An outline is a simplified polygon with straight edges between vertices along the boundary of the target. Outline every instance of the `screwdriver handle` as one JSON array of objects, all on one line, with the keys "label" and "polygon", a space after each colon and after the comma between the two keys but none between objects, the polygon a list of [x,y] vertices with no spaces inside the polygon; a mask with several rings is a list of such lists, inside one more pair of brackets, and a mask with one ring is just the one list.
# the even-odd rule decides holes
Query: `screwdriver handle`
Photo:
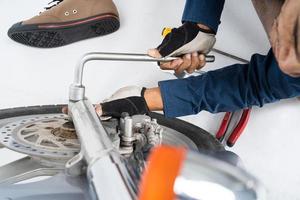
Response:
[{"label": "screwdriver handle", "polygon": [[210,62],[210,63],[215,61],[215,56],[213,55],[206,55],[205,58],[206,62]]}]

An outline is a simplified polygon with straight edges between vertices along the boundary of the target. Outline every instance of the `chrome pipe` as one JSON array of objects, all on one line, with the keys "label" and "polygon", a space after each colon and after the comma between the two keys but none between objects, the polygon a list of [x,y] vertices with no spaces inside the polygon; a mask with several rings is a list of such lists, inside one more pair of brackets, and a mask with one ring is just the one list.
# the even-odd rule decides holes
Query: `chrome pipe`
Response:
[{"label": "chrome pipe", "polygon": [[[80,141],[81,149],[78,158],[80,162],[85,164],[81,165],[77,165],[77,157],[74,157],[74,162],[72,159],[68,162],[67,167],[69,172],[76,172],[70,175],[80,175],[76,173],[82,171],[83,166],[86,166],[86,172],[90,190],[90,194],[95,197],[92,199],[104,199],[117,200],[121,199],[128,200],[133,200],[136,196],[135,192],[137,188],[134,188],[133,181],[126,169],[119,153],[115,150],[111,141],[109,138],[107,133],[96,114],[92,103],[87,100],[82,100],[77,102],[73,102],[69,104],[69,113],[73,121],[77,135]],[[99,198],[96,194],[101,195]],[[76,169],[78,167],[81,169]]]},{"label": "chrome pipe", "polygon": [[178,199],[198,199],[213,200],[217,199],[230,200],[264,200],[266,199],[264,187],[258,180],[243,169],[223,161],[207,155],[194,152],[188,152],[179,174],[175,181],[174,187],[174,191]]},{"label": "chrome pipe", "polygon": [[106,131],[103,126],[100,122],[93,107],[92,103],[87,100],[82,100],[84,101],[79,101],[71,104],[69,108],[70,114],[76,129],[76,132],[80,140],[81,147],[81,151],[87,164],[91,164],[100,157],[108,153],[114,149],[112,143],[108,137]]},{"label": "chrome pipe", "polygon": [[84,55],[79,62],[75,70],[74,85],[81,86],[82,86],[82,80],[84,68],[85,64],[89,61],[96,60],[119,61],[131,61],[150,62],[166,62],[171,61],[176,59],[178,59],[174,57],[160,58],[155,58],[151,57],[146,54],[137,54],[117,53],[96,52],[92,52]]},{"label": "chrome pipe", "polygon": [[[82,86],[82,81],[84,66],[88,61],[97,60],[120,61],[129,61],[150,62],[169,62],[178,59],[178,57],[173,57],[153,58],[146,54],[128,53],[118,53],[98,52],[92,52],[84,55],[80,61],[77,65],[75,73],[74,81],[74,85]],[[208,55],[206,57],[206,62],[214,62],[215,58],[214,56]]]}]

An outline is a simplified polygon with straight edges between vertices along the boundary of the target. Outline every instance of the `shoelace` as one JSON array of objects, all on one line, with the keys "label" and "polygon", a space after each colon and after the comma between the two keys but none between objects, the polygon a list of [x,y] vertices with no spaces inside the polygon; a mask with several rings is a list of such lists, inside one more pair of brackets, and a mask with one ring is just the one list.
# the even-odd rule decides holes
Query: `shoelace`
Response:
[{"label": "shoelace", "polygon": [[53,1],[49,2],[47,7],[45,7],[45,10],[48,10],[55,6],[56,6],[64,0],[51,0]]}]

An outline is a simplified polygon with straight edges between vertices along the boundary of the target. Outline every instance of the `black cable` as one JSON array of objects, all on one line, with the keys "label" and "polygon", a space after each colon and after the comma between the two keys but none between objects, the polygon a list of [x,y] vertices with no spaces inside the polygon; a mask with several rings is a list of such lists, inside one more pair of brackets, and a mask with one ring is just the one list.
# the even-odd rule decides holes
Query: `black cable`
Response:
[{"label": "black cable", "polygon": [[220,50],[218,49],[213,48],[212,51],[225,56],[236,60],[244,63],[249,63],[249,61],[240,57],[236,56]]}]

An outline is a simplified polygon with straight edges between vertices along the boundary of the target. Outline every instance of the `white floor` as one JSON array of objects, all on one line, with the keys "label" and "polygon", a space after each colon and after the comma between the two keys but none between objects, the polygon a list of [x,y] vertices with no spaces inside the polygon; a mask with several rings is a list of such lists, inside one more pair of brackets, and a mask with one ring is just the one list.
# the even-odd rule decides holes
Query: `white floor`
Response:
[{"label": "white floor", "polygon": [[[126,1],[116,0],[121,16],[121,27],[119,31],[113,34],[103,37],[80,42],[65,47],[53,49],[39,49],[26,47],[10,40],[6,34],[8,28],[14,23],[38,13],[46,4],[48,0],[28,0],[24,1],[12,0],[0,0],[0,7],[0,57],[1,61],[0,76],[0,109],[19,106],[30,105],[54,104],[67,102],[67,95],[68,87],[73,78],[73,70],[76,62],[82,54],[92,51],[137,52],[145,52],[148,48],[156,46],[161,40],[160,32],[164,26],[180,26],[180,19],[184,4],[183,0],[174,1],[170,0],[159,1],[135,0]],[[255,108],[245,132],[232,150],[241,156],[248,170],[261,180],[266,185],[269,200],[279,199],[292,200],[300,199],[300,192],[298,188],[300,184],[300,163],[297,158],[300,151],[298,126],[300,114],[300,103],[296,98],[260,108]],[[236,0],[227,0],[227,2],[218,36],[217,48],[233,53],[247,59],[255,52],[265,53],[269,47],[261,26],[250,3]],[[155,86],[158,80],[173,78],[170,74],[161,72],[155,64],[149,63],[126,63],[92,62],[86,70],[84,82],[87,87],[87,95],[92,101],[96,102],[108,96],[115,90],[126,85]],[[203,112],[195,116],[189,116],[182,118],[200,126],[213,133],[217,131],[222,114],[214,115]],[[3,148],[0,153],[0,165],[21,156]],[[217,62],[206,67],[206,70],[222,67],[235,62],[217,54]]]}]

